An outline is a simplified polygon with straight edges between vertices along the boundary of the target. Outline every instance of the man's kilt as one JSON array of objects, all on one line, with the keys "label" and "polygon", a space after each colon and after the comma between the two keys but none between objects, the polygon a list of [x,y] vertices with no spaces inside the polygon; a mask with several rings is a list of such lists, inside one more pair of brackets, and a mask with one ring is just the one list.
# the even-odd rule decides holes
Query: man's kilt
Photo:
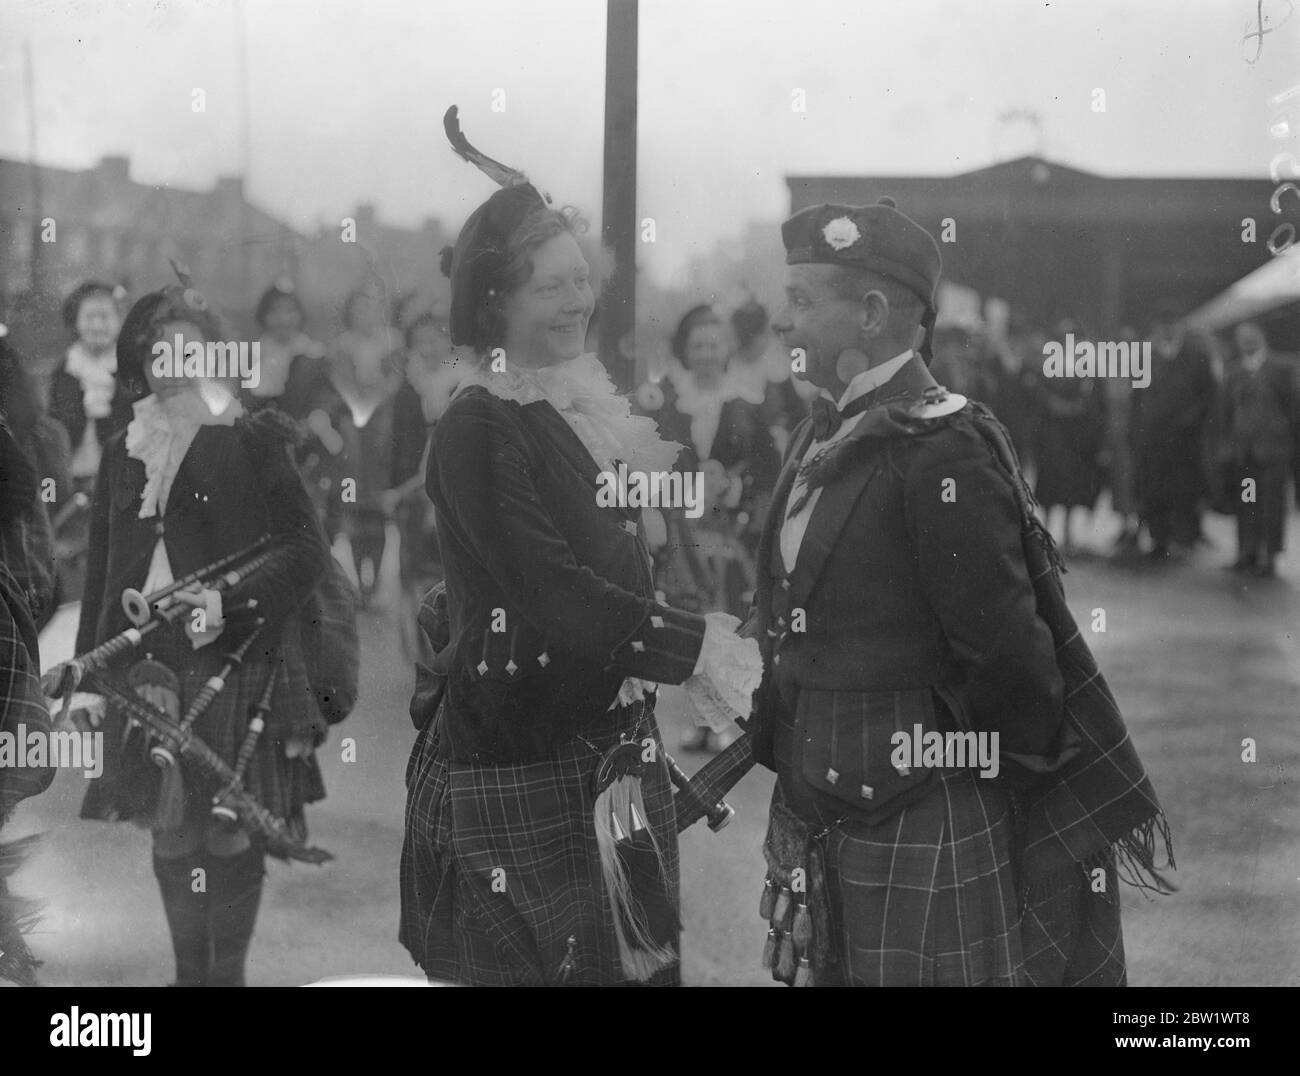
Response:
[{"label": "man's kilt", "polygon": [[[1012,862],[1012,821],[1009,798],[995,780],[982,779],[970,770],[944,770],[931,793],[876,825],[852,819],[833,827],[823,840],[831,935],[827,964],[812,967],[816,985],[897,986],[1027,986]],[[786,802],[780,781],[773,802]]]},{"label": "man's kilt", "polygon": [[[626,733],[661,741],[649,699],[609,712],[603,731],[569,741],[544,762],[476,766],[438,758],[439,713],[419,734],[408,767],[405,837],[401,858],[401,942],[430,979],[476,985],[612,985],[625,983],[595,837],[593,775],[602,753]],[[641,782],[650,827],[665,859],[669,899],[679,907],[679,872],[672,790],[660,749]],[[649,985],[677,985],[680,975],[677,963],[652,978]]]}]

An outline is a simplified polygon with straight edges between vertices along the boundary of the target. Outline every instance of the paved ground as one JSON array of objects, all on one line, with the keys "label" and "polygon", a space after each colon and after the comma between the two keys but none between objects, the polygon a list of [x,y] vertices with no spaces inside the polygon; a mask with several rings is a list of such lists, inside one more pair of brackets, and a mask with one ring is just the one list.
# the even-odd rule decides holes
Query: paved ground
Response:
[{"label": "paved ground", "polygon": [[[1219,567],[1231,556],[1230,532],[1221,521],[1210,520],[1217,545],[1188,564],[1152,570],[1122,569],[1098,559],[1078,558],[1066,579],[1068,596],[1082,624],[1099,608],[1106,610],[1106,631],[1092,638],[1174,827],[1180,893],[1170,898],[1149,899],[1125,889],[1125,921],[1131,980],[1135,985],[1300,984],[1300,816],[1296,803],[1300,750],[1300,556],[1293,552],[1278,581],[1243,583]],[[364,698],[358,713],[337,730],[322,754],[330,798],[309,815],[314,839],[338,856],[324,868],[273,863],[248,975],[255,984],[297,984],[333,975],[411,975],[415,969],[395,940],[397,860],[402,838],[403,772],[413,732],[405,711],[412,677],[394,629],[372,614],[363,623]],[[170,949],[150,867],[147,834],[129,827],[76,820],[84,778],[65,771],[48,793],[21,806],[7,837],[40,830],[46,835],[44,851],[16,880],[19,891],[48,899],[44,932],[33,939],[47,984],[160,984],[171,978]],[[752,772],[730,797],[739,817],[720,835],[698,826],[682,839],[685,916],[684,976],[691,985],[763,984],[757,960],[764,933],[757,917],[762,829],[771,776]],[[686,728],[678,693],[669,691],[662,716],[670,746]],[[1243,764],[1241,741],[1249,736],[1258,743],[1258,762]],[[356,762],[341,762],[339,739],[356,739]],[[1293,541],[1300,545],[1300,520],[1292,520]]]}]

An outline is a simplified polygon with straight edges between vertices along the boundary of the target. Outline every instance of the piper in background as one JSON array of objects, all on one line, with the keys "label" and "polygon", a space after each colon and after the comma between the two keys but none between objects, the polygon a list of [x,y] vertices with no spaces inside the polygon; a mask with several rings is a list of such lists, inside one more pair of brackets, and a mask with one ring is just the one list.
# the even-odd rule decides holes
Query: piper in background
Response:
[{"label": "piper in background", "polygon": [[[327,724],[309,684],[307,650],[296,612],[326,569],[327,555],[314,510],[288,454],[285,424],[271,412],[249,419],[232,393],[235,385],[158,376],[153,369],[152,345],[181,337],[187,345],[223,339],[220,323],[193,286],[173,286],[148,294],[131,307],[117,344],[117,379],[134,400],[130,424],[106,442],[92,508],[88,576],[77,639],[78,655],[132,626],[122,598],[128,587],[148,595],[269,535],[265,565],[218,594],[216,586],[187,585],[172,597],[194,607],[191,614],[149,633],[146,647],[115,675],[175,721],[197,709],[193,731],[232,768],[242,764],[243,784],[263,806],[302,832],[304,806],[325,796],[314,750],[324,739]],[[103,719],[106,768],[84,797],[83,818],[138,821],[153,829],[153,867],[176,952],[176,985],[243,985],[245,961],[261,896],[265,850],[259,836],[223,820],[214,809],[214,788],[184,759],[157,766],[147,734],[112,702]],[[197,703],[236,651],[240,657],[205,710]],[[68,673],[62,665],[47,673],[47,694],[63,695]],[[255,735],[252,718],[265,711],[265,730]]]}]

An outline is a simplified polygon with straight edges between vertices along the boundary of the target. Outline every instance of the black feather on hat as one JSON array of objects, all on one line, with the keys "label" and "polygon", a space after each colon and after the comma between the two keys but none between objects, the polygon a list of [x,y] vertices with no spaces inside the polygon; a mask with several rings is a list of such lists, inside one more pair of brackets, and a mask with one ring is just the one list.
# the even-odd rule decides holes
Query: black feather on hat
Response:
[{"label": "black feather on hat", "polygon": [[531,184],[524,173],[501,163],[477,150],[460,130],[457,106],[452,105],[444,116],[444,128],[453,151],[477,167],[502,187],[472,213],[461,230],[455,246],[443,249],[441,261],[443,271],[451,280],[449,331],[453,346],[469,346],[484,352],[493,344],[480,312],[489,296],[506,289],[509,239],[529,214],[551,201]]}]

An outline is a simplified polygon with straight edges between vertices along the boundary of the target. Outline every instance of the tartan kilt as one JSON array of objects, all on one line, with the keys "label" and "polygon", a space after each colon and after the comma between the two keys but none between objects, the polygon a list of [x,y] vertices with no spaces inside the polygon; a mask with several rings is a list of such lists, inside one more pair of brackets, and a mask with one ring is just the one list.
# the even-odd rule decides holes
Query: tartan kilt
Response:
[{"label": "tartan kilt", "polygon": [[[233,768],[250,718],[270,675],[277,677],[266,725],[244,775],[244,786],[265,807],[305,838],[303,807],[326,797],[322,777],[314,754],[305,759],[285,757],[284,741],[292,735],[313,735],[319,744],[326,729],[307,679],[297,619],[291,615],[280,628],[252,646],[244,660],[194,726],[195,734]],[[110,701],[104,719],[104,772],[89,787],[81,808],[82,818],[152,824],[157,807],[162,771],[149,759],[150,735]],[[145,647],[152,657],[175,672],[180,682],[180,711],[182,715],[209,678],[219,673],[227,652],[242,639],[224,635],[196,651],[179,628],[168,626],[158,630]],[[217,788],[184,758],[180,761],[188,798],[197,793],[209,800]],[[128,659],[112,672],[120,676],[134,663]],[[278,650],[284,660],[274,661]]]},{"label": "tartan kilt", "polygon": [[994,780],[980,778],[971,771],[943,769],[933,792],[874,826],[851,820],[833,829],[824,841],[831,935],[831,964],[812,968],[818,985],[906,986],[1026,986],[1012,858],[1012,819],[1007,795]]},{"label": "tartan kilt", "polygon": [[[437,756],[441,711],[419,734],[408,766],[405,835],[400,867],[401,913],[399,939],[430,979],[487,986],[560,984],[559,971],[574,938],[573,969],[565,985],[624,985],[611,908],[603,882],[595,834],[592,780],[599,756],[625,733],[651,736],[663,748],[649,699],[609,712],[604,729],[566,742],[545,761],[520,764],[480,765],[444,761]],[[664,856],[670,901],[679,907],[679,870],[672,789],[661,749],[641,780],[647,822]],[[648,985],[677,985],[680,968],[676,963],[653,977]]]}]

